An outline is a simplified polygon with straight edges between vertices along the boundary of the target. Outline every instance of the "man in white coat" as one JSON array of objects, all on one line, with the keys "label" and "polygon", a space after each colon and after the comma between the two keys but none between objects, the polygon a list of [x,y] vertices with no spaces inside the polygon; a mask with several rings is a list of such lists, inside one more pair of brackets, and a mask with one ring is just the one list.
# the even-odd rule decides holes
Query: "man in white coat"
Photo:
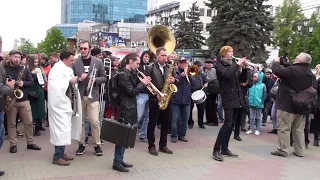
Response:
[{"label": "man in white coat", "polygon": [[48,118],[50,126],[50,141],[55,147],[55,151],[52,163],[57,165],[66,166],[71,163],[67,162],[73,160],[73,157],[64,154],[65,146],[71,144],[72,132],[71,134],[72,126],[72,116],[73,112],[71,102],[71,98],[66,95],[67,91],[69,87],[70,83],[75,84],[78,82],[78,77],[73,75],[73,71],[71,68],[74,62],[74,53],[68,51],[60,53],[60,59],[51,70],[48,77]]}]

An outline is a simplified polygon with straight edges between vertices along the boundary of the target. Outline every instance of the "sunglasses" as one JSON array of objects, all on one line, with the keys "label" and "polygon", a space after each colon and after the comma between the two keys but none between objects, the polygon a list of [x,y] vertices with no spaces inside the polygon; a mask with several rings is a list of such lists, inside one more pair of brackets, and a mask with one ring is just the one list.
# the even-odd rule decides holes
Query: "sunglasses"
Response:
[{"label": "sunglasses", "polygon": [[80,50],[87,50],[89,48],[84,47],[80,47]]}]

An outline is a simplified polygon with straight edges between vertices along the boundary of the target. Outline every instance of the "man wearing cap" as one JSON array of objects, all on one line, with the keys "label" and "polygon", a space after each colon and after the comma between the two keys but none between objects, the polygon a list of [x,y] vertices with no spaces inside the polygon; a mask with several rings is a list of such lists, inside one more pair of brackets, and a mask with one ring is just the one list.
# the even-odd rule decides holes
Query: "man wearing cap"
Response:
[{"label": "man wearing cap", "polygon": [[[202,88],[207,86],[206,84],[207,80],[206,79],[206,75],[202,72],[201,67],[202,65],[200,61],[196,61],[195,60],[194,65],[198,66],[199,70],[199,73],[195,76],[194,77],[195,81],[195,85],[193,86],[191,86],[191,93],[192,93],[198,90],[201,90]],[[198,126],[203,129],[205,129],[204,122],[203,122],[205,106],[205,102],[198,104],[196,104],[198,113],[197,112],[198,122]],[[191,103],[190,112],[188,124],[190,129],[192,129],[194,124],[192,113],[193,109],[195,103],[191,100]]]},{"label": "man wearing cap", "polygon": [[[222,102],[225,113],[225,119],[224,123],[219,132],[213,150],[213,158],[218,161],[223,161],[222,155],[233,157],[238,157],[238,155],[234,154],[228,149],[229,141],[234,125],[236,121],[241,121],[242,112],[245,104],[240,85],[240,83],[246,83],[247,73],[247,69],[245,68],[246,58],[242,58],[237,61],[233,58],[233,48],[230,46],[223,46],[220,50],[221,59],[218,59],[215,67],[217,72],[217,78],[218,78],[221,91]],[[240,70],[242,67],[242,71]]]},{"label": "man wearing cap", "polygon": [[91,55],[97,58],[102,60],[103,58],[103,53],[101,49],[96,47],[97,48],[93,48],[91,51]]},{"label": "man wearing cap", "polygon": [[8,131],[8,135],[10,143],[10,153],[17,153],[17,148],[16,119],[18,112],[24,125],[27,143],[27,149],[34,150],[41,150],[41,148],[34,144],[33,139],[33,124],[32,119],[31,108],[30,103],[28,99],[28,94],[26,90],[29,86],[30,88],[33,84],[33,79],[29,68],[22,66],[20,66],[20,62],[22,53],[17,50],[13,50],[9,52],[9,60],[3,64],[3,68],[5,69],[6,75],[10,77],[10,79],[15,80],[15,88],[19,88],[23,93],[22,98],[18,99],[12,96],[11,98],[16,100],[11,108],[6,110],[7,121]]}]

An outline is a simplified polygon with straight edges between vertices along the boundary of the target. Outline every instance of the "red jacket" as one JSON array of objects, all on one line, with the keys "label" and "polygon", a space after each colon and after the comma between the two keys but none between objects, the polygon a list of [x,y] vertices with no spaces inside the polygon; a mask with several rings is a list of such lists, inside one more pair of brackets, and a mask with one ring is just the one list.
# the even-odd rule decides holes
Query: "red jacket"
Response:
[{"label": "red jacket", "polygon": [[[46,76],[48,80],[48,76],[51,69],[51,64],[46,65],[48,66],[43,67],[43,69],[46,75]],[[44,90],[47,91],[48,89],[47,90],[48,86],[48,82],[47,81],[44,85]]]}]

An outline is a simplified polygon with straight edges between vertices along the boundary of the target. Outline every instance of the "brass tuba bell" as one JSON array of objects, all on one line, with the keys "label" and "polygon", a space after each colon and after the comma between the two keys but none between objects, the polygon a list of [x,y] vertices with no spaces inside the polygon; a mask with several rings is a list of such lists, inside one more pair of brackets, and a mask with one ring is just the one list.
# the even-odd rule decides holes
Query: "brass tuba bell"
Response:
[{"label": "brass tuba bell", "polygon": [[152,52],[155,54],[156,54],[156,49],[160,47],[164,47],[166,49],[167,53],[167,55],[170,55],[174,50],[176,45],[176,41],[174,35],[170,30],[168,27],[161,25],[156,25],[149,29],[147,36],[147,43],[150,50]]}]

